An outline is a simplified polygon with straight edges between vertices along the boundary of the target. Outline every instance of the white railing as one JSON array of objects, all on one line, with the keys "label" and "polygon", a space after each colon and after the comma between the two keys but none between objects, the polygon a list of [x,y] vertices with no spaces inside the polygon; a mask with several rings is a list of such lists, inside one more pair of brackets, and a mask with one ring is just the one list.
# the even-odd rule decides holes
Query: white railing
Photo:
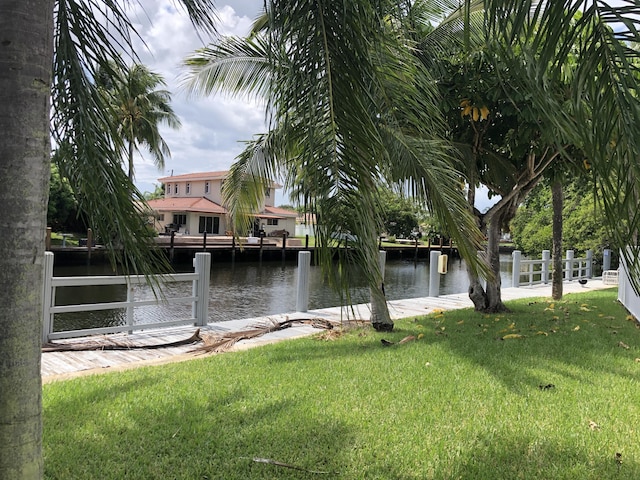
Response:
[{"label": "white railing", "polygon": [[[518,287],[524,285],[548,284],[552,275],[552,261],[549,250],[543,250],[541,259],[525,260],[521,259],[521,252],[517,250],[512,253],[513,259],[512,287]],[[575,279],[586,278],[592,278],[593,274],[593,254],[591,250],[587,250],[585,258],[574,258],[574,250],[568,250],[564,259],[563,278],[568,281]],[[521,280],[524,276],[525,281]]]},{"label": "white railing", "polygon": [[635,319],[638,322],[640,318],[640,297],[633,287],[631,276],[635,267],[637,267],[639,247],[635,246],[627,246],[627,257],[625,258],[622,251],[620,251],[618,299]]},{"label": "white railing", "polygon": [[[53,252],[45,252],[43,319],[42,341],[47,342],[54,339],[71,338],[96,334],[103,334],[162,327],[192,324],[203,326],[208,323],[208,307],[211,257],[209,253],[196,253],[194,261],[194,273],[189,273],[154,276],[152,280],[161,284],[168,282],[192,282],[192,295],[184,297],[165,297],[148,300],[134,300],[134,286],[148,283],[144,276],[92,276],[70,277],[53,277]],[[56,287],[91,286],[100,285],[127,285],[127,297],[124,301],[56,306]],[[83,312],[112,309],[126,309],[126,321],[124,325],[54,332],[54,320],[57,313]],[[134,308],[144,306],[164,304],[188,304],[192,303],[192,317],[166,322],[134,324]]]}]

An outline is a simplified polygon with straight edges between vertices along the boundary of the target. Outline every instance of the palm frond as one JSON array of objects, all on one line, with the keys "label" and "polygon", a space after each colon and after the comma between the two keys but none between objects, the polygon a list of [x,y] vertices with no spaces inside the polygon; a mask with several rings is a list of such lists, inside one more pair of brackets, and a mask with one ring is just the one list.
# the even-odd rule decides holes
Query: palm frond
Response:
[{"label": "palm frond", "polygon": [[184,60],[184,64],[188,69],[187,73],[183,76],[181,84],[190,94],[207,95],[221,92],[226,94],[247,96],[254,99],[261,100],[267,98],[272,79],[272,70],[267,51],[268,47],[262,35],[257,35],[250,38],[228,37],[223,38],[219,42],[198,50]]}]

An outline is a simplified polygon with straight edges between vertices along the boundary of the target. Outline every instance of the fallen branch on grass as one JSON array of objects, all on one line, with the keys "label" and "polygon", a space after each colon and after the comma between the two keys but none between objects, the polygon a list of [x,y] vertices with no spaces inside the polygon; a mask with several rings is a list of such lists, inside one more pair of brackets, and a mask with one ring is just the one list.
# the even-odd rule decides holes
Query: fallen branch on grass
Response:
[{"label": "fallen branch on grass", "polygon": [[[254,462],[272,465],[287,468],[314,474],[328,474],[332,472],[310,470],[300,467],[282,462],[267,458],[253,457],[251,460]],[[241,458],[247,458],[246,456]]]},{"label": "fallen branch on grass", "polygon": [[308,319],[289,319],[282,322],[274,321],[263,324],[258,324],[254,327],[247,330],[222,334],[211,334],[203,336],[204,345],[196,347],[193,351],[197,354],[212,353],[218,353],[227,351],[233,347],[238,341],[256,338],[264,335],[270,333],[288,328],[297,323],[310,325],[316,328],[330,330],[334,328],[334,324],[327,320],[316,318]]},{"label": "fallen branch on grass", "polygon": [[383,346],[399,345],[407,343],[411,341],[416,340],[416,336],[410,335],[405,337],[398,342],[394,342],[388,341],[384,339],[380,339]]},{"label": "fallen branch on grass", "polygon": [[172,342],[148,345],[142,344],[134,344],[127,342],[117,342],[110,339],[108,344],[103,341],[89,341],[74,343],[69,343],[63,344],[50,342],[42,344],[42,352],[86,351],[113,350],[126,350],[141,349],[145,350],[154,349],[167,348],[194,344],[202,341],[200,334],[200,329],[197,329],[191,336],[185,339]]}]

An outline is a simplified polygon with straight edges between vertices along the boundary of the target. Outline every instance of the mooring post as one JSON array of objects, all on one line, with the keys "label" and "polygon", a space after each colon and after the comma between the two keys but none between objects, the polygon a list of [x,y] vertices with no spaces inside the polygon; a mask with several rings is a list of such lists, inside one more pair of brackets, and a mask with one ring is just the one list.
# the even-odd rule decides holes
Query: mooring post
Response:
[{"label": "mooring post", "polygon": [[441,251],[431,251],[430,254],[429,271],[430,269],[429,282],[429,297],[439,297],[440,275],[438,269],[438,264]]},{"label": "mooring post", "polygon": [[236,262],[235,261],[236,249],[235,237],[235,233],[232,237],[232,252],[231,250],[232,258],[232,263]]},{"label": "mooring post", "polygon": [[551,255],[550,250],[542,250],[542,260],[541,279],[544,284],[548,284],[549,280],[549,270]]},{"label": "mooring post", "polygon": [[174,256],[174,245],[175,231],[172,230],[170,240],[170,251],[169,255],[170,259],[170,262],[173,262]]},{"label": "mooring post", "polygon": [[611,269],[611,250],[609,249],[604,249],[603,252],[603,264],[602,268],[603,272],[607,271]]},{"label": "mooring post", "polygon": [[520,286],[520,282],[521,260],[521,251],[515,249],[512,253],[512,257],[513,261],[512,266],[512,287],[516,288]]},{"label": "mooring post", "polygon": [[208,311],[211,262],[211,254],[200,252],[195,255],[193,262],[195,271],[198,275],[197,285],[194,285],[195,289],[194,294],[198,299],[194,302],[194,316],[197,326],[206,326],[208,322]]},{"label": "mooring post", "polygon": [[260,235],[259,250],[259,261],[262,262],[263,251],[264,237],[263,235]]},{"label": "mooring post", "polygon": [[308,312],[309,294],[309,282],[310,272],[311,252],[307,251],[300,251],[298,254],[298,265],[297,286],[296,309],[297,312]]},{"label": "mooring post", "polygon": [[287,234],[285,233],[283,233],[282,238],[282,260],[284,263],[286,256],[286,248]]},{"label": "mooring post", "polygon": [[93,233],[91,228],[87,228],[87,264],[90,264],[92,250],[93,242]]},{"label": "mooring post", "polygon": [[44,265],[43,299],[43,310],[42,317],[43,321],[41,334],[43,343],[47,343],[49,340],[49,335],[53,330],[53,316],[50,312],[50,309],[55,298],[55,294],[51,285],[53,276],[54,256],[53,252],[45,252]]}]

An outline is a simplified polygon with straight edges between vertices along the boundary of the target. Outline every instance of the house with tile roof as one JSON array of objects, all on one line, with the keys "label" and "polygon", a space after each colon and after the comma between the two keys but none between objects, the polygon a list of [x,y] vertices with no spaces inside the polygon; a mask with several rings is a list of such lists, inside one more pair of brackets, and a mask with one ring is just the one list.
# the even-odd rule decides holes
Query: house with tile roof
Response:
[{"label": "house with tile roof", "polygon": [[[154,212],[156,220],[155,225],[160,234],[164,234],[173,231],[188,235],[201,235],[205,233],[212,235],[232,235],[229,226],[228,213],[223,204],[222,186],[230,171],[214,171],[169,176],[157,179],[164,185],[164,198],[147,201],[148,205]],[[275,207],[275,190],[282,187],[273,181],[265,191],[262,209],[254,214],[255,220],[252,232],[237,232],[242,236],[259,236],[261,229],[267,235],[280,236],[285,232],[291,235],[295,233],[296,212]]]}]

